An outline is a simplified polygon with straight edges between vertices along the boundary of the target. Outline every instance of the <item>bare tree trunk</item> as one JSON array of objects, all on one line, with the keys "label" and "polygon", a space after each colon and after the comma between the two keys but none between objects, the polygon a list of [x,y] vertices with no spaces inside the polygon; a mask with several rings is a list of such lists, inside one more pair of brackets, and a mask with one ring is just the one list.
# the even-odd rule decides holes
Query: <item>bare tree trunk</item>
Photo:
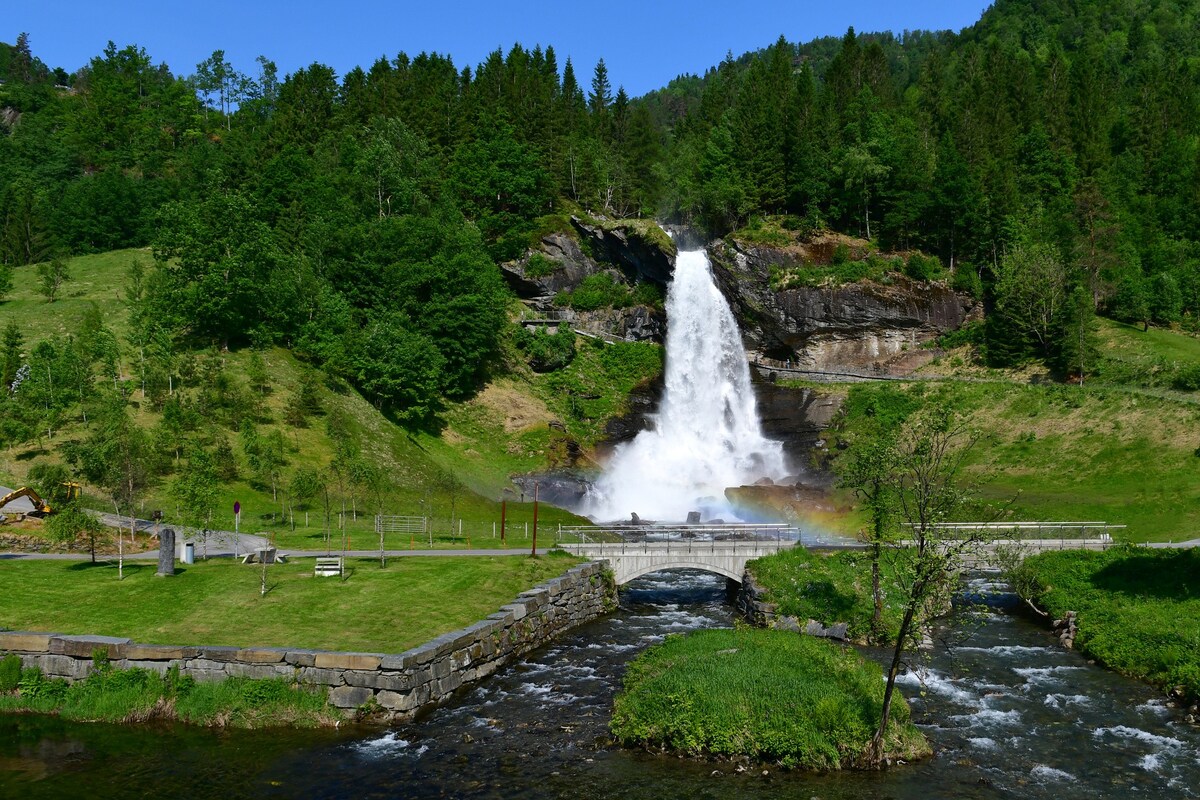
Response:
[{"label": "bare tree trunk", "polygon": [[869,754],[870,765],[877,768],[883,766],[884,756],[884,743],[895,686],[895,682],[903,655],[904,643],[908,635],[915,612],[915,604],[910,602],[903,617],[886,680],[885,692],[879,726],[871,743]]},{"label": "bare tree trunk", "polygon": [[118,518],[116,528],[117,532],[118,554],[118,572],[119,580],[123,580],[123,536],[120,525],[120,513],[119,506],[115,498],[113,500],[114,509]]},{"label": "bare tree trunk", "polygon": [[882,620],[883,612],[883,603],[880,574],[880,560],[882,544],[877,540],[872,546],[872,587],[874,606],[872,625],[873,635],[882,642],[883,624]]}]

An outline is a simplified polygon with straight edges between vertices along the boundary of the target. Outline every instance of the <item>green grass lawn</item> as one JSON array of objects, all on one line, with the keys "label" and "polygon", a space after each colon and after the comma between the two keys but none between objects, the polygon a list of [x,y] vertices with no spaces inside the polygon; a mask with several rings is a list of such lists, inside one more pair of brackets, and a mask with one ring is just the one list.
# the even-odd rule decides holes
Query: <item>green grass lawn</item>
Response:
[{"label": "green grass lawn", "polygon": [[[685,636],[669,636],[664,642],[649,649],[628,666],[623,692],[616,699],[611,730],[624,743],[671,750],[694,756],[748,757],[789,767],[824,770],[863,765],[864,754],[880,720],[884,687],[881,668],[848,649],[811,637],[784,632],[748,629],[699,631]],[[886,756],[911,760],[929,752],[924,736],[910,723],[908,706],[898,694],[893,701]]]},{"label": "green grass lawn", "polygon": [[144,643],[188,645],[272,646],[397,653],[483,618],[527,589],[570,568],[578,560],[560,553],[535,559],[518,557],[394,558],[383,571],[377,561],[350,559],[347,580],[313,576],[312,562],[302,561],[269,567],[267,596],[260,597],[260,569],[223,559],[181,566],[178,575],[168,578],[156,577],[153,563],[126,563],[124,581],[117,581],[117,565],[42,561],[0,561],[0,628],[120,636]]}]

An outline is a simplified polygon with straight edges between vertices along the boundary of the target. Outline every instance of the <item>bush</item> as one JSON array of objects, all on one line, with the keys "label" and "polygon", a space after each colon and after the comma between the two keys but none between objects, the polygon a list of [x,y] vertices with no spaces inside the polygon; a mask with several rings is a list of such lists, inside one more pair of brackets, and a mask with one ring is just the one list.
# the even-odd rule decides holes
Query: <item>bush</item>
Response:
[{"label": "bush", "polygon": [[21,672],[18,687],[21,697],[36,701],[45,701],[53,703],[61,703],[66,696],[69,686],[63,678],[49,678],[37,667],[22,669]]},{"label": "bush", "polygon": [[602,308],[619,308],[628,306],[630,302],[630,292],[625,285],[617,283],[610,273],[604,272],[591,275],[584,279],[574,291],[560,292],[555,299],[556,305],[569,307],[581,311],[590,311]]},{"label": "bush", "polygon": [[941,279],[944,275],[944,271],[940,260],[936,257],[923,255],[919,253],[913,253],[908,259],[904,266],[904,274],[913,280],[922,281],[931,281]]},{"label": "bush", "polygon": [[982,282],[977,272],[968,264],[964,263],[959,265],[951,279],[951,287],[956,291],[967,294],[977,299],[982,299],[983,291]]},{"label": "bush", "polygon": [[525,267],[525,276],[536,278],[548,276],[561,266],[558,262],[553,261],[542,253],[535,253],[530,256]]},{"label": "bush", "polygon": [[952,349],[966,345],[981,346],[985,340],[985,333],[984,322],[972,322],[964,325],[956,330],[950,331],[940,336],[936,341],[937,346],[944,349]]},{"label": "bush", "polygon": [[22,666],[20,657],[14,654],[9,654],[0,659],[0,693],[12,692],[17,688],[20,680]]},{"label": "bush", "polygon": [[519,327],[515,340],[519,348],[525,353],[531,367],[537,372],[553,372],[568,366],[576,356],[575,333],[565,324],[561,324],[555,334],[549,335],[544,327],[531,332],[523,327]]},{"label": "bush", "polygon": [[1175,372],[1172,382],[1173,388],[1183,391],[1195,391],[1200,390],[1200,365],[1189,365],[1187,366],[1179,367]]},{"label": "bush", "polygon": [[640,282],[633,288],[631,296],[632,305],[644,305],[662,309],[665,298],[665,294],[662,287],[655,283],[651,282]]}]

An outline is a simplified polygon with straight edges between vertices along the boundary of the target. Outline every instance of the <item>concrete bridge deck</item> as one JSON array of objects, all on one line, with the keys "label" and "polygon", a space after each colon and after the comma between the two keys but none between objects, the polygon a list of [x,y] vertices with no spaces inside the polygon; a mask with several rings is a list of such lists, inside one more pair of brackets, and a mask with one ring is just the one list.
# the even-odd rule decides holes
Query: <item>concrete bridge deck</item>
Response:
[{"label": "concrete bridge deck", "polygon": [[578,544],[559,544],[560,548],[577,555],[610,563],[619,586],[643,575],[665,569],[695,569],[717,574],[741,583],[747,561],[791,548],[796,544],[795,540],[745,540],[731,541],[680,539],[663,541],[609,542]]},{"label": "concrete bridge deck", "polygon": [[[618,586],[648,573],[666,569],[695,569],[720,575],[740,583],[748,561],[799,545],[816,550],[864,550],[867,543],[835,537],[817,537],[785,524],[715,526],[697,525],[605,527],[599,526],[563,526],[560,531],[579,543],[559,543],[559,547],[579,556],[610,561]],[[996,566],[998,554],[1007,549],[1020,557],[1053,550],[1105,550],[1114,543],[1107,531],[1125,527],[1101,522],[1077,523],[952,523],[939,525],[937,545],[952,548],[970,539],[959,555],[965,567]],[[905,547],[912,542],[902,541],[895,545]]]}]

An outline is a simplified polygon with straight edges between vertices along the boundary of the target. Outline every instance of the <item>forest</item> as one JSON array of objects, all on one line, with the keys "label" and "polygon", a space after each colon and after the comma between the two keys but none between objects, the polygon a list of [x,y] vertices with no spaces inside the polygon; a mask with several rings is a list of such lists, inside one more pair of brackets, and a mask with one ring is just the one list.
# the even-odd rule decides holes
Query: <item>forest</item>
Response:
[{"label": "forest", "polygon": [[[1093,316],[1196,331],[1200,317],[1200,8],[1195,0],[999,0],[963,32],[847,33],[804,43],[779,40],[635,99],[611,82],[606,65],[561,64],[553,47],[515,45],[472,67],[436,53],[384,57],[340,76],[319,62],[282,77],[266,54],[245,74],[219,50],[201,64],[167,66],[135,44],[112,44],[73,72],[43,63],[26,35],[0,51],[0,447],[32,440],[72,419],[94,420],[96,430],[127,430],[130,396],[137,388],[173,427],[157,436],[95,436],[76,444],[73,461],[98,485],[133,484],[132,471],[178,456],[181,440],[201,466],[221,442],[201,435],[205,419],[253,420],[253,392],[224,391],[206,353],[283,346],[319,373],[347,382],[403,426],[426,426],[446,403],[471,396],[498,370],[511,297],[496,264],[523,257],[547,232],[568,229],[571,213],[686,222],[718,237],[768,217],[794,232],[840,231],[864,238],[885,251],[925,253],[929,274],[983,299],[987,322],[965,332],[992,366],[1043,361],[1064,378],[1082,377],[1090,368]],[[153,264],[130,263],[121,292],[132,313],[128,333],[118,334],[92,313],[66,334],[34,341],[4,313],[4,297],[18,285],[36,285],[50,304],[69,282],[68,256],[152,247]],[[288,411],[301,421],[313,405],[312,393],[295,397]],[[188,405],[173,390],[183,384],[206,388]],[[269,465],[269,441],[249,448]]]}]

